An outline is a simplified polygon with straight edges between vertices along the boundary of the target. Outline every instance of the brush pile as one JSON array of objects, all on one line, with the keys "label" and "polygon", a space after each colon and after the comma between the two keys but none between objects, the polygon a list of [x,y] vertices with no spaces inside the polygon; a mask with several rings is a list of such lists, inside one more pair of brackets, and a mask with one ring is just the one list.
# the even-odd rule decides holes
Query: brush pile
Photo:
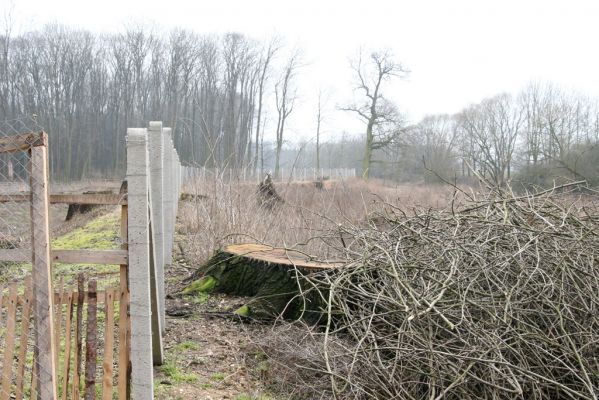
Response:
[{"label": "brush pile", "polygon": [[312,374],[318,372],[326,386],[315,389],[336,398],[423,399],[596,399],[599,394],[599,216],[597,199],[575,197],[562,189],[560,195],[553,191],[533,196],[517,197],[509,192],[495,192],[484,199],[471,199],[458,210],[431,210],[408,213],[389,205],[370,227],[343,227],[342,236],[355,238],[343,250],[351,261],[346,267],[308,277],[327,301],[326,324],[319,340],[323,347],[306,364]]}]

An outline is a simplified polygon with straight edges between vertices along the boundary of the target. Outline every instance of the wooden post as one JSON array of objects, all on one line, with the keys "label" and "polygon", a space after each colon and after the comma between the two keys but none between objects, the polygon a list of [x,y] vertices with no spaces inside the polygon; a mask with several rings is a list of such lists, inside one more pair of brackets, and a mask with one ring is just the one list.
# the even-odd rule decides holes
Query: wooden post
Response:
[{"label": "wooden post", "polygon": [[113,358],[114,336],[114,289],[106,289],[105,302],[105,333],[104,356],[102,368],[103,369],[102,388],[102,400],[113,400]]},{"label": "wooden post", "polygon": [[94,280],[90,280],[88,286],[87,326],[86,335],[86,344],[85,379],[85,400],[96,400],[96,382],[95,378],[96,374],[98,344],[97,331],[97,282]]},{"label": "wooden post", "polygon": [[149,224],[148,207],[148,149],[147,130],[130,128],[127,131],[127,166],[128,202],[129,289],[130,293],[131,345],[130,355],[131,359],[131,394],[133,399],[153,399],[153,368],[150,289],[150,239],[148,229]]},{"label": "wooden post", "polygon": [[158,303],[157,307],[162,333],[164,333],[165,325],[165,296],[164,273],[164,210],[163,206],[164,198],[164,191],[163,184],[164,180],[163,171],[164,166],[163,147],[162,122],[149,122],[149,138],[150,182],[151,188],[150,192],[152,233],[153,261],[155,272],[155,278],[158,296]]},{"label": "wooden post", "polygon": [[32,231],[32,270],[34,306],[34,324],[36,351],[37,386],[39,390],[37,394],[38,400],[53,400],[57,398],[56,357],[53,306],[52,274],[50,252],[49,221],[47,135],[43,132],[41,136],[43,145],[31,147],[30,152],[31,221]]}]

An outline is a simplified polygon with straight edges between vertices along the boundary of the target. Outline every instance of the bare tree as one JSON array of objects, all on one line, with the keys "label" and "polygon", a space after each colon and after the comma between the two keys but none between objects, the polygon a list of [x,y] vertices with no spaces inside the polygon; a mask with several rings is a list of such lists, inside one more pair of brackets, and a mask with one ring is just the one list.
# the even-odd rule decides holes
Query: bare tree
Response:
[{"label": "bare tree", "polygon": [[343,108],[341,110],[353,112],[358,115],[366,124],[365,148],[362,165],[364,179],[369,179],[373,154],[375,150],[385,148],[397,137],[401,120],[397,107],[384,97],[382,87],[384,83],[395,77],[401,77],[409,71],[402,65],[393,60],[392,54],[388,51],[375,51],[369,55],[368,60],[364,63],[362,51],[356,61],[351,62],[351,67],[355,75],[357,82],[356,90],[360,91],[364,97],[363,101]]},{"label": "bare tree", "polygon": [[295,49],[286,63],[281,77],[275,86],[275,92],[277,115],[276,145],[275,158],[275,177],[279,178],[280,162],[280,156],[283,143],[285,126],[287,119],[294,109],[294,104],[297,96],[297,92],[292,86],[293,79],[299,66],[300,58],[300,53],[298,49]]},{"label": "bare tree", "polygon": [[275,36],[270,41],[267,48],[263,52],[258,63],[259,72],[258,85],[258,99],[256,120],[255,143],[253,166],[254,172],[258,166],[258,160],[260,149],[259,147],[261,142],[261,123],[263,111],[263,101],[265,86],[270,70],[271,63],[277,52],[281,49],[280,39]]},{"label": "bare tree", "polygon": [[[323,122],[324,118],[323,113],[323,108],[326,102],[326,94],[324,94],[322,88],[318,91],[318,98],[316,120],[317,125],[316,128],[316,147],[315,151],[316,155],[316,167],[317,173],[320,169],[320,146],[321,126]],[[325,95],[325,99],[323,101],[323,95]]]},{"label": "bare tree", "polygon": [[513,158],[518,137],[524,121],[524,113],[522,107],[507,94],[503,94],[484,101],[480,104],[471,107],[462,114],[461,119],[463,132],[472,139],[479,153],[482,175],[490,178],[491,183],[500,186],[504,185],[511,176]]},{"label": "bare tree", "polygon": [[458,133],[456,127],[456,117],[444,114],[426,116],[417,124],[407,129],[400,147],[402,154],[402,167],[412,173],[423,177],[426,184],[436,182],[441,178],[445,180],[451,180],[455,176],[457,155],[455,150],[458,139]]}]

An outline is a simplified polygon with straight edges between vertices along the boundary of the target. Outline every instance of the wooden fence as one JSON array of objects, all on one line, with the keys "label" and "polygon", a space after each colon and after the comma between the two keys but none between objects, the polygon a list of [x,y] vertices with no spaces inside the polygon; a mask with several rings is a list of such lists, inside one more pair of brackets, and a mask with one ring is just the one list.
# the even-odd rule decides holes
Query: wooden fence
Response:
[{"label": "wooden fence", "polygon": [[[28,154],[16,162],[26,162],[30,177],[29,182],[17,182],[20,192],[0,192],[0,212],[10,212],[9,204],[30,202],[31,242],[24,245],[12,243],[6,248],[0,248],[0,267],[11,263],[23,266],[31,264],[31,275],[23,281],[14,281],[4,289],[0,288],[0,344],[2,365],[0,385],[0,399],[27,398],[48,399],[95,399],[99,395],[103,399],[153,399],[153,365],[163,363],[162,337],[165,325],[164,310],[164,271],[171,263],[174,232],[181,181],[181,170],[178,156],[173,145],[170,128],[163,128],[161,122],[151,122],[148,128],[129,128],[127,134],[127,177],[120,193],[98,194],[49,193],[48,184],[47,135],[43,133],[30,133],[0,138],[0,155],[21,152]],[[99,204],[121,206],[121,248],[109,250],[52,249],[49,237],[49,207],[51,203]],[[78,276],[76,289],[62,278],[53,278],[52,267],[53,263],[120,264],[116,281],[106,284],[93,278],[85,285],[85,277]],[[0,225],[8,219],[0,214]]]},{"label": "wooden fence", "polygon": [[[61,279],[53,300],[54,307],[55,359],[57,389],[56,398],[64,400],[70,399],[93,398],[99,392],[102,400],[122,399],[127,398],[128,383],[127,360],[119,364],[117,354],[128,355],[127,338],[129,319],[126,311],[127,293],[117,286],[113,286],[98,290],[97,280],[89,280],[87,289],[84,275],[79,274],[77,281],[77,288],[71,287]],[[31,320],[33,299],[31,274],[25,278],[23,286],[16,282],[12,282],[7,289],[0,291],[0,320],[6,327],[0,339],[3,351],[1,388],[2,398],[20,400],[26,398],[34,399],[38,397],[39,388],[35,364],[27,360],[34,358],[34,350],[31,345],[35,340],[32,334]],[[98,324],[103,319],[104,324]]]}]

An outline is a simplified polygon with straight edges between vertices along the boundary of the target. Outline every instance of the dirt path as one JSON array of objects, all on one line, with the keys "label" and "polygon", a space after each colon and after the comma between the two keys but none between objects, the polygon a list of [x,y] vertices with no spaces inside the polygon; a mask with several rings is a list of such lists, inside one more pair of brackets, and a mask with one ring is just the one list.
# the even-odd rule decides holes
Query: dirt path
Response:
[{"label": "dirt path", "polygon": [[189,276],[191,270],[179,255],[167,274],[166,334],[164,343],[166,358],[165,365],[155,368],[155,398],[162,399],[201,400],[205,399],[266,400],[275,400],[273,396],[268,395],[260,380],[259,371],[248,370],[245,358],[254,356],[245,348],[250,342],[250,338],[260,334],[266,327],[255,324],[244,324],[229,316],[228,312],[233,311],[244,303],[245,299],[218,295],[180,299],[177,294],[183,286],[182,280]]}]

